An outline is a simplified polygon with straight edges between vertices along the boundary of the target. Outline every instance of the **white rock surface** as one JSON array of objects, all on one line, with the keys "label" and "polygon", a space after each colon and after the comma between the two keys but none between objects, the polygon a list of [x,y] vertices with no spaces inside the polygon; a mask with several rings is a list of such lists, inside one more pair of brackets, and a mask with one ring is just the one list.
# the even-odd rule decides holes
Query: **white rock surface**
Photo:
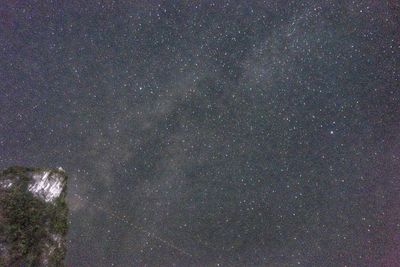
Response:
[{"label": "white rock surface", "polygon": [[5,181],[0,181],[0,186],[5,189],[10,188],[13,184],[14,183],[10,180],[3,180]]},{"label": "white rock surface", "polygon": [[51,202],[61,195],[63,187],[63,177],[56,173],[51,173],[48,171],[40,173],[34,173],[32,177],[33,180],[28,187],[28,190],[34,195],[41,198],[47,202]]}]

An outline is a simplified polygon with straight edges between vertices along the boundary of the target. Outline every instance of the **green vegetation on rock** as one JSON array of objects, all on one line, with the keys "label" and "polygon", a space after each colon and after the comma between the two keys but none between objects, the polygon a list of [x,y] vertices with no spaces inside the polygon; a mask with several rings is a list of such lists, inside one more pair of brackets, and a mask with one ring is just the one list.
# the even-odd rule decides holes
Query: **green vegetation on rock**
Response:
[{"label": "green vegetation on rock", "polygon": [[[40,266],[44,265],[57,266],[62,266],[65,253],[65,236],[67,232],[68,226],[67,222],[68,210],[65,200],[67,177],[63,171],[35,168],[12,167],[0,173],[0,212],[0,265],[13,266]],[[46,172],[50,172],[50,178],[55,174],[62,178],[63,185],[61,194],[53,201],[49,202],[45,201],[28,190],[29,184],[34,182],[32,178],[33,174],[39,175]],[[4,184],[12,184],[8,186],[4,186]]]}]

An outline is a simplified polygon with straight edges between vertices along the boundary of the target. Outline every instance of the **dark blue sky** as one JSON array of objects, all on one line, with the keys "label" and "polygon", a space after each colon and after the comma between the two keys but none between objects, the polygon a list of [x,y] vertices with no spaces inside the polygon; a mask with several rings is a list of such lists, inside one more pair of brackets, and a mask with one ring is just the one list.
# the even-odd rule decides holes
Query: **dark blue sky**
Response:
[{"label": "dark blue sky", "polygon": [[400,137],[400,57],[399,6],[396,1],[361,1],[117,1],[4,1],[0,6],[0,166],[21,165],[52,167],[63,166],[69,175],[70,225],[67,266],[206,266],[394,266],[400,265]]}]

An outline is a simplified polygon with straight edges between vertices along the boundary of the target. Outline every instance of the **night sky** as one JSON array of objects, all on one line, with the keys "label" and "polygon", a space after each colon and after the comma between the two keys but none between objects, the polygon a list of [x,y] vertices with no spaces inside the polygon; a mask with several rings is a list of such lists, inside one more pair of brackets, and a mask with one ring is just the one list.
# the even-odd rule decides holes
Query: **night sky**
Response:
[{"label": "night sky", "polygon": [[72,266],[400,266],[400,4],[394,0],[299,1],[295,0],[267,1],[7,1],[0,3],[0,168],[16,165],[47,167],[63,167],[69,175],[70,226],[66,264]]}]

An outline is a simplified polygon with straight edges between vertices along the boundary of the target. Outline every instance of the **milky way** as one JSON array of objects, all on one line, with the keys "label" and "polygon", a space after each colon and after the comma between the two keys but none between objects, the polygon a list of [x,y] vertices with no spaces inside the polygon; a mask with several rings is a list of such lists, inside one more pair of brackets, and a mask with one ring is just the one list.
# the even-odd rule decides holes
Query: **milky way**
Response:
[{"label": "milky way", "polygon": [[4,1],[0,5],[0,166],[21,165],[64,168],[69,175],[70,227],[66,262],[68,266],[340,266],[400,266],[400,62],[400,7],[396,1],[258,1],[42,1]]}]

